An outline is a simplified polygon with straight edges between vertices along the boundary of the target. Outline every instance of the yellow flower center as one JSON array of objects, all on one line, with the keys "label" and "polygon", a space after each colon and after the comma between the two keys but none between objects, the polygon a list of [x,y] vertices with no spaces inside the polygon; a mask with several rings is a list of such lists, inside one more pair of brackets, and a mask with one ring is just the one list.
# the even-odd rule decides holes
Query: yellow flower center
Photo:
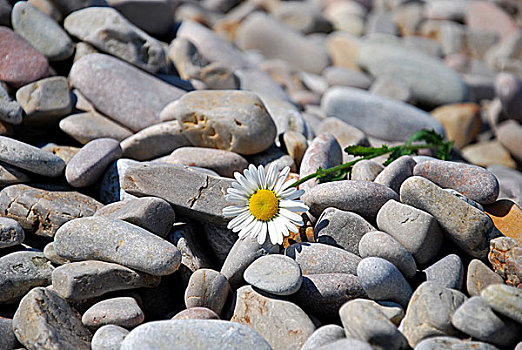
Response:
[{"label": "yellow flower center", "polygon": [[269,221],[274,218],[277,214],[279,210],[279,200],[273,191],[265,189],[260,189],[255,192],[249,199],[249,209],[251,213],[257,220],[262,221]]}]

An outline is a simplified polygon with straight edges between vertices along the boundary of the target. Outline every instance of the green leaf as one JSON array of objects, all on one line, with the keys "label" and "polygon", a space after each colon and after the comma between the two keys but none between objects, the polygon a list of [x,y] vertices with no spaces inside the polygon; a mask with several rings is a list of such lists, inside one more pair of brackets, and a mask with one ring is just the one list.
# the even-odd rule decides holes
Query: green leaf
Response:
[{"label": "green leaf", "polygon": [[372,147],[368,147],[357,145],[351,145],[353,146],[349,146],[344,149],[348,154],[356,156],[360,156],[364,157],[367,156],[380,155],[389,151],[389,149],[387,145],[382,145],[382,146],[378,148]]},{"label": "green leaf", "polygon": [[418,141],[423,141],[429,144],[433,144],[438,145],[442,144],[444,142],[442,136],[432,129],[433,130],[422,129],[410,137],[406,143],[406,145],[411,145],[413,142]]}]

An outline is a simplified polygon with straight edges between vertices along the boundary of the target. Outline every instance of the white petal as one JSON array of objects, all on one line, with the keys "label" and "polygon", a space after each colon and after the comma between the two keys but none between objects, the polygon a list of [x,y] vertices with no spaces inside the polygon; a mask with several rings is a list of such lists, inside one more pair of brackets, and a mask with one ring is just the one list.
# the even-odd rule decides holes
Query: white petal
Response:
[{"label": "white petal", "polygon": [[255,239],[256,238],[257,238],[262,228],[262,226],[263,222],[261,221],[256,220],[253,228],[251,231],[251,237]]},{"label": "white petal", "polygon": [[248,194],[245,190],[241,189],[229,188],[227,188],[227,193],[229,194],[233,194],[248,199],[249,195]]},{"label": "white petal", "polygon": [[222,212],[223,216],[228,217],[232,216],[236,216],[244,212],[248,211],[248,208],[244,206],[228,206],[224,208],[223,208]]},{"label": "white petal", "polygon": [[274,191],[278,196],[289,174],[290,170],[291,169],[287,166],[288,167],[283,168],[279,174],[276,183],[274,187]]},{"label": "white petal", "polygon": [[248,204],[248,199],[238,196],[234,194],[228,194],[224,196],[226,201],[231,203],[235,205],[247,206]]},{"label": "white petal", "polygon": [[[251,167],[250,167],[244,171],[244,174],[249,183],[254,190],[256,190],[260,187],[259,186],[257,179],[257,169],[251,163]],[[254,169],[254,171],[251,170]]]},{"label": "white petal", "polygon": [[[285,220],[283,221],[286,227],[290,232],[297,233],[299,231],[298,227],[288,220]],[[286,234],[289,235],[289,234],[290,233]]]},{"label": "white petal", "polygon": [[278,233],[278,230],[276,225],[274,221],[270,221],[267,223],[268,229],[268,231],[272,244],[282,244],[278,241],[282,240],[282,235]]},{"label": "white petal", "polygon": [[265,242],[268,228],[267,229],[267,224],[266,222],[262,222],[261,230],[257,238],[257,240],[259,244],[263,244]]},{"label": "white petal", "polygon": [[[296,199],[300,197],[300,196],[304,194],[304,190],[297,190],[294,188],[289,188],[282,192],[280,196],[283,199]],[[294,190],[296,191],[291,191]]]},{"label": "white petal", "polygon": [[242,222],[236,226],[235,230],[232,231],[234,232],[238,232],[242,230],[242,229],[246,227],[254,221],[255,219],[256,218],[251,215],[250,215]]},{"label": "white petal", "polygon": [[283,208],[287,209],[293,212],[304,212],[310,209],[300,201],[290,200],[281,200],[279,204],[280,207]]},{"label": "white petal", "polygon": [[303,225],[303,220],[301,216],[289,210],[284,208],[280,208],[280,216],[282,216],[289,219],[290,220],[294,223],[299,225]]},{"label": "white petal", "polygon": [[261,188],[266,189],[266,174],[265,169],[263,165],[259,165],[258,168],[258,174],[261,184]]},{"label": "white petal", "polygon": [[256,189],[244,176],[236,172],[234,175],[236,179],[245,190],[247,193],[251,193],[255,191]]},{"label": "white petal", "polygon": [[273,190],[274,187],[277,179],[277,165],[276,167],[275,163],[271,163],[268,169],[267,173],[267,177],[266,184],[268,189]]},{"label": "white petal", "polygon": [[250,212],[246,212],[239,215],[233,219],[228,223],[227,228],[232,229],[233,232],[237,232],[240,230],[236,227],[245,221],[249,216],[251,216]]},{"label": "white petal", "polygon": [[261,187],[261,181],[260,183],[259,178],[258,169],[252,164],[250,164],[248,169],[251,179],[255,184],[255,188],[258,189]]},{"label": "white petal", "polygon": [[282,217],[276,217],[278,218],[274,219],[274,222],[277,228],[279,234],[286,237],[287,236],[289,236],[289,231],[286,225],[286,224],[288,221],[288,220]]}]

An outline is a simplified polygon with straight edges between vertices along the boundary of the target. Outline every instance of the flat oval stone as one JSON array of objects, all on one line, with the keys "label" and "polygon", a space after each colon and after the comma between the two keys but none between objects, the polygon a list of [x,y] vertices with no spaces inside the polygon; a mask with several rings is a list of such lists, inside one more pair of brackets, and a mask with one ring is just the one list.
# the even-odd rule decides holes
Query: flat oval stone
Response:
[{"label": "flat oval stone", "polygon": [[0,136],[0,148],[3,152],[0,152],[0,161],[4,162],[39,175],[54,177],[61,176],[65,167],[65,162],[60,158],[51,153],[28,144],[5,136]]},{"label": "flat oval stone", "polygon": [[320,243],[295,243],[285,249],[284,254],[295,260],[299,265],[303,274],[304,275],[334,273],[343,273],[357,275],[357,266],[361,260],[360,257],[343,249]]},{"label": "flat oval stone", "polygon": [[172,320],[193,319],[211,319],[220,320],[219,315],[210,309],[203,307],[192,307],[181,311],[172,317]]},{"label": "flat oval stone", "polygon": [[258,332],[264,337],[273,348],[294,349],[300,348],[315,329],[314,324],[305,312],[299,307],[293,303],[282,299],[269,298],[253,290],[251,286],[243,286],[237,290],[233,314],[231,321],[245,325]]},{"label": "flat oval stone", "polygon": [[67,34],[58,23],[46,14],[35,7],[31,3],[25,2],[15,3],[12,12],[12,25],[15,31],[30,43],[34,47],[52,61],[58,61],[66,59],[72,55],[74,51],[74,47],[72,41]]},{"label": "flat oval stone", "polygon": [[0,64],[0,80],[12,85],[15,87],[19,87],[48,76],[49,74],[49,66],[46,58],[24,39],[7,27],[2,27],[0,30],[0,40],[2,44],[0,48],[0,57],[4,57]]},{"label": "flat oval stone", "polygon": [[139,227],[120,220],[114,220],[101,217],[90,217],[72,220],[60,227],[55,236],[55,248],[59,256],[75,261],[91,259],[117,263],[127,267],[158,276],[171,274],[178,269],[181,261],[181,255],[178,249],[170,243],[155,235]]},{"label": "flat oval stone", "polygon": [[13,328],[18,340],[29,349],[34,348],[50,349],[67,348],[81,350],[90,350],[91,333],[81,324],[81,316],[63,299],[55,292],[45,288],[39,287],[33,289],[22,299],[13,319]]},{"label": "flat oval stone", "polygon": [[522,297],[522,293],[520,289],[512,286],[501,284],[495,284],[489,286],[481,292],[481,295],[493,310],[514,320],[520,324],[522,324],[522,302],[521,304]]},{"label": "flat oval stone", "polygon": [[83,313],[82,320],[83,324],[90,329],[96,329],[109,324],[127,328],[133,328],[143,322],[145,318],[145,315],[134,298],[130,297],[118,297],[100,301],[92,306]]},{"label": "flat oval stone", "polygon": [[493,271],[485,264],[481,261],[477,259],[473,259],[468,265],[467,274],[466,287],[467,291],[470,296],[480,295],[481,291],[493,284],[502,284],[503,282],[502,277]]},{"label": "flat oval stone", "polygon": [[464,270],[462,261],[458,255],[454,254],[450,254],[431,265],[423,271],[426,277],[426,280],[432,282],[437,283],[446,288],[458,290],[462,289],[464,274]]},{"label": "flat oval stone", "polygon": [[130,130],[137,131],[159,122],[158,115],[164,106],[182,96],[184,91],[160,80],[116,58],[102,54],[89,54],[76,61],[71,68],[70,75],[71,84],[77,89],[101,112]]},{"label": "flat oval stone", "polygon": [[350,179],[353,180],[357,180],[374,181],[374,180],[383,169],[384,171],[384,166],[372,160],[363,160],[356,163],[352,168]]},{"label": "flat oval stone", "polygon": [[268,149],[275,139],[276,133],[276,127],[264,104],[256,94],[246,91],[216,90],[218,91],[202,90],[188,93],[180,99],[167,105],[161,112],[160,119],[164,121],[177,119],[181,124],[183,133],[194,146],[214,148],[231,151],[241,154],[254,154]]},{"label": "flat oval stone", "polygon": [[129,331],[121,327],[114,325],[106,325],[101,327],[94,333],[91,344],[92,350],[106,350],[119,349],[123,341],[129,332]]},{"label": "flat oval stone", "polygon": [[333,207],[342,210],[354,212],[360,215],[367,220],[374,221],[380,208],[390,199],[399,200],[397,193],[388,187],[368,181],[348,180],[343,180],[319,184],[304,194],[301,198],[305,204],[309,206],[311,214],[318,217],[327,207]]},{"label": "flat oval stone", "polygon": [[[320,134],[314,138],[304,153],[300,168],[299,177],[301,179],[317,171],[319,168],[326,169],[333,167],[342,163],[342,151],[340,145],[332,134],[326,133],[324,134]],[[315,179],[312,179],[300,185],[300,189],[307,191],[314,187],[317,183]]]},{"label": "flat oval stone", "polygon": [[344,338],[346,339],[341,339],[331,343],[328,343],[317,348],[314,350],[332,350],[340,349],[363,350],[370,350],[374,348],[370,344],[356,339],[350,338]]},{"label": "flat oval stone", "polygon": [[49,260],[55,265],[63,265],[70,262],[69,260],[59,257],[56,252],[54,246],[54,242],[49,242],[44,248],[43,252],[45,257]]},{"label": "flat oval stone", "polygon": [[213,311],[219,315],[222,310],[230,290],[230,286],[225,275],[217,271],[210,269],[203,268],[195,271],[190,277],[187,288],[186,287],[184,300],[187,308],[196,307],[205,307]]},{"label": "flat oval stone", "polygon": [[336,341],[345,338],[345,332],[343,328],[335,324],[329,324],[316,329],[312,334],[306,341],[300,350],[314,350],[319,347]]},{"label": "flat oval stone", "polygon": [[75,187],[85,187],[94,184],[103,174],[108,165],[122,156],[122,151],[119,143],[117,140],[106,138],[92,140],[81,148],[69,162],[66,168],[65,175],[68,183]]},{"label": "flat oval stone", "polygon": [[405,308],[413,292],[411,287],[397,268],[390,262],[384,259],[377,257],[368,257],[361,260],[357,268],[357,275],[359,278],[362,286],[370,298],[374,300],[390,300],[398,303]]},{"label": "flat oval stone", "polygon": [[487,170],[481,167],[473,165],[455,162],[436,160],[432,160],[418,163],[414,169],[413,174],[416,176],[421,176],[428,179],[442,188],[450,188],[455,190],[475,201],[481,204],[488,204],[492,203],[497,199],[499,192],[499,184],[494,174]]},{"label": "flat oval stone", "polygon": [[233,178],[234,172],[241,172],[248,167],[249,162],[245,158],[234,152],[209,148],[195,147],[182,147],[173,151],[167,159],[167,163],[195,166],[213,170],[221,176]]},{"label": "flat oval stone", "polygon": [[485,258],[488,253],[490,236],[495,234],[494,225],[490,218],[484,213],[444,190],[427,179],[418,176],[414,176],[407,179],[401,187],[400,191],[401,201],[422,210],[426,211],[434,216],[449,238],[469,255],[476,258]]},{"label": "flat oval stone", "polygon": [[[135,271],[123,266],[116,264],[93,260],[68,263],[57,268],[53,271],[52,280],[53,290],[66,300],[81,301],[103,295],[109,292],[123,290],[145,287],[156,287],[160,282],[160,278],[156,276],[152,276],[145,273]],[[88,285],[83,281],[89,281]]]},{"label": "flat oval stone", "polygon": [[380,231],[372,231],[365,234],[359,241],[359,254],[362,258],[369,257],[380,257],[394,264],[402,273],[407,278],[411,278],[415,276],[417,268],[415,261],[412,255],[407,251],[405,247],[397,241],[391,236],[384,232]]},{"label": "flat oval stone", "polygon": [[401,156],[383,169],[375,178],[374,182],[380,184],[387,186],[394,190],[395,192],[399,193],[400,187],[403,182],[409,177],[413,175],[413,170],[416,164],[415,160],[410,156]]},{"label": "flat oval stone", "polygon": [[437,336],[424,339],[415,346],[415,350],[440,350],[470,348],[478,350],[498,350],[498,348],[490,344],[482,342],[476,341],[465,341],[455,337],[441,336]]},{"label": "flat oval stone", "polygon": [[0,296],[0,304],[17,302],[22,297],[30,290],[34,287],[49,285],[54,268],[41,252],[27,251],[20,251],[8,254],[0,258],[0,270],[2,273],[0,276],[0,288],[2,292]]},{"label": "flat oval stone", "polygon": [[301,269],[297,263],[292,259],[286,256],[277,254],[271,254],[256,259],[245,271],[243,277],[246,282],[259,289],[268,293],[278,295],[290,295],[295,293],[301,287],[302,279]]},{"label": "flat oval stone", "polygon": [[85,144],[95,139],[102,138],[111,138],[120,141],[132,135],[132,132],[126,128],[95,112],[74,114],[62,119],[59,123],[59,126],[61,130],[79,142]]},{"label": "flat oval stone", "polygon": [[250,327],[233,322],[218,320],[186,320],[155,321],[146,323],[133,329],[126,337],[121,346],[120,350],[131,350],[135,349],[150,350],[164,350],[173,349],[173,343],[175,348],[200,350],[212,348],[218,348],[234,350],[250,349],[257,350],[268,350],[272,349],[267,341],[257,332]]},{"label": "flat oval stone", "polygon": [[314,226],[314,237],[316,242],[337,246],[357,255],[359,255],[359,240],[368,232],[377,230],[360,215],[348,211],[344,211],[334,208],[328,208],[324,210]]},{"label": "flat oval stone", "polygon": [[361,130],[366,134],[383,140],[392,141],[405,141],[416,132],[421,129],[433,129],[444,136],[444,130],[441,123],[425,112],[408,104],[398,101],[377,96],[360,89],[344,87],[330,87],[323,96],[321,103],[322,108],[329,118],[334,116],[355,127]]},{"label": "flat oval stone", "polygon": [[24,241],[25,237],[25,233],[22,227],[17,221],[10,218],[0,217],[0,248],[3,248],[13,246],[20,244]]}]

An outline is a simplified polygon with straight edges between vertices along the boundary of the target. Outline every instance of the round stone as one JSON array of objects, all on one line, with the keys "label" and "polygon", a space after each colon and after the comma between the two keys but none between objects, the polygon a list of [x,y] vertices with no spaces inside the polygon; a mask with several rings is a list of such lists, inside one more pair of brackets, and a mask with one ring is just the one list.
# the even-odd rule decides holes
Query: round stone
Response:
[{"label": "round stone", "polygon": [[300,288],[302,281],[302,274],[299,265],[291,258],[283,255],[275,254],[271,254],[257,259],[246,269],[243,276],[246,282],[259,289],[266,292],[277,295],[290,295],[295,293]]},{"label": "round stone", "polygon": [[128,328],[132,328],[142,323],[145,319],[145,315],[134,298],[128,297],[119,297],[117,298],[107,299],[95,304],[85,311],[82,317],[82,323],[87,327],[91,329],[97,329],[103,326],[111,324],[122,327]]},{"label": "round stone", "polygon": [[0,217],[0,248],[8,247],[20,244],[24,241],[25,237],[24,231],[20,224],[14,219],[4,217]]},{"label": "round stone", "polygon": [[129,332],[129,331],[121,327],[114,325],[106,325],[99,328],[94,334],[91,344],[92,350],[106,350],[119,349],[124,339]]}]

